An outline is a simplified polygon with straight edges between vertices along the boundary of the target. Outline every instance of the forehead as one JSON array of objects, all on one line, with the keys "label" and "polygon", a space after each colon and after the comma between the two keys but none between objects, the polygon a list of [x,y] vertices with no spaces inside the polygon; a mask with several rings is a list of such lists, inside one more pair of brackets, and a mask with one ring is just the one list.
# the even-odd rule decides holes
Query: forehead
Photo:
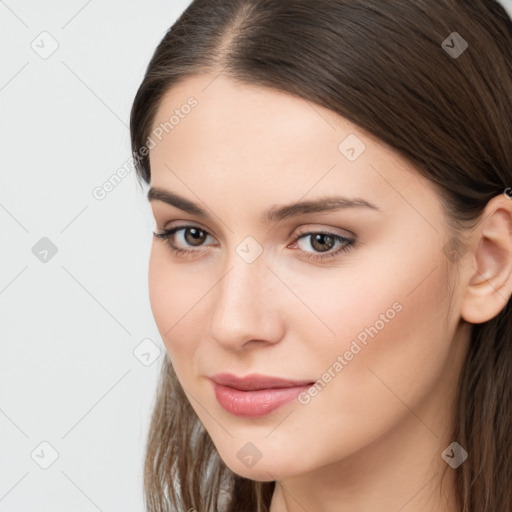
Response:
[{"label": "forehead", "polygon": [[[221,147],[223,154],[217,158],[235,158],[239,162],[244,155],[252,159],[257,154],[260,165],[268,161],[299,159],[301,155],[310,153],[315,147],[324,149],[334,143],[333,133],[337,130],[341,118],[326,110],[320,113],[321,108],[301,98],[268,88],[240,83],[221,75],[217,77],[199,75],[187,79],[171,90],[164,96],[152,127],[164,126],[174,112],[183,109],[190,112],[182,115],[169,134],[169,143],[184,150],[192,144],[181,145],[186,139],[189,143],[192,135],[196,149],[199,145],[203,152],[218,153]],[[184,106],[192,96],[198,104],[190,110]],[[153,154],[160,152],[156,149]]]},{"label": "forehead", "polygon": [[306,194],[335,192],[360,195],[364,191],[369,200],[403,202],[403,194],[413,197],[434,193],[431,183],[420,175],[407,161],[391,148],[351,122],[334,112],[308,100],[276,90],[261,86],[242,84],[222,75],[195,75],[186,79],[164,94],[152,126],[154,132],[159,129],[158,136],[152,136],[155,145],[150,152],[152,184],[185,191],[184,184],[207,193],[221,194],[226,187],[245,197],[262,192],[280,202],[279,198],[285,190],[288,198],[298,199]]}]

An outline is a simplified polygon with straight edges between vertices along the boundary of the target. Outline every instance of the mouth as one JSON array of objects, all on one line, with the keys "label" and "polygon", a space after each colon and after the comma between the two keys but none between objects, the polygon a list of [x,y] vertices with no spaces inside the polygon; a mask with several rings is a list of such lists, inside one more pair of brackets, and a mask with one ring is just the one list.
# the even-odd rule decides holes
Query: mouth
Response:
[{"label": "mouth", "polygon": [[314,384],[315,381],[305,380],[291,380],[252,374],[243,378],[239,378],[229,374],[217,374],[211,378],[216,398],[218,402],[227,412],[238,417],[253,418],[264,416],[292,401]]}]

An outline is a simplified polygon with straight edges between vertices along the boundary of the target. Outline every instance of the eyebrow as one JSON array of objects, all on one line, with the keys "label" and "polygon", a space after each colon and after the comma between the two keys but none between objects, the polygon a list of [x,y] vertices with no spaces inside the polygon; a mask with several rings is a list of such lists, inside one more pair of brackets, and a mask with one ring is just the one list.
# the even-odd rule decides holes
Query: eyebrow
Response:
[{"label": "eyebrow", "polygon": [[[262,218],[263,222],[278,222],[288,218],[294,217],[310,213],[324,212],[348,208],[367,208],[375,210],[381,210],[377,206],[372,203],[360,198],[349,198],[341,196],[326,196],[313,200],[298,202],[287,205],[275,205],[265,212]],[[170,191],[157,187],[151,187],[147,195],[148,201],[160,201],[173,206],[192,215],[208,219],[209,217],[205,210],[195,203]]]}]

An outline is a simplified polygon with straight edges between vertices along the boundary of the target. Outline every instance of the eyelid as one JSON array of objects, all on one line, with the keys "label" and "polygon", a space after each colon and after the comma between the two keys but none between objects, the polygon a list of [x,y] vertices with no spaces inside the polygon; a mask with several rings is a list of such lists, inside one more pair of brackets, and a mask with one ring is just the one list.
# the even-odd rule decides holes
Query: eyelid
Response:
[{"label": "eyelid", "polygon": [[295,238],[299,237],[298,236],[312,232],[319,233],[325,233],[352,239],[352,238],[356,238],[356,235],[351,231],[347,229],[336,228],[330,227],[324,227],[321,225],[316,224],[314,225],[309,225],[307,224],[295,229],[289,235],[295,233]]},{"label": "eyelid", "polygon": [[195,228],[199,229],[216,238],[218,238],[214,231],[209,228],[207,228],[196,221],[182,220],[176,220],[165,223],[160,231],[167,231],[178,228]]}]

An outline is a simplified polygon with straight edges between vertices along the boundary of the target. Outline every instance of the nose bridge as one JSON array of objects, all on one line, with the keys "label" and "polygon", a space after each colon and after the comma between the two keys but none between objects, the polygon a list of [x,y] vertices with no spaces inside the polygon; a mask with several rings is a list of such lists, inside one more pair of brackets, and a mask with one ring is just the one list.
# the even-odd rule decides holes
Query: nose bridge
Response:
[{"label": "nose bridge", "polygon": [[265,295],[265,288],[268,282],[268,276],[264,275],[270,273],[265,265],[265,258],[261,256],[252,261],[248,261],[235,250],[232,250],[226,262],[227,272],[220,283],[217,298],[217,308],[227,314],[229,313],[232,317],[232,321],[236,320],[235,313],[240,317],[250,316],[244,320],[249,321],[259,315],[261,302],[262,295]]},{"label": "nose bridge", "polygon": [[251,340],[259,340],[271,338],[275,335],[274,324],[276,313],[272,297],[275,287],[270,283],[274,277],[267,267],[267,261],[262,251],[254,258],[253,246],[242,243],[230,251],[221,280],[218,284],[212,298],[211,335],[218,343],[231,345],[242,344]]}]

